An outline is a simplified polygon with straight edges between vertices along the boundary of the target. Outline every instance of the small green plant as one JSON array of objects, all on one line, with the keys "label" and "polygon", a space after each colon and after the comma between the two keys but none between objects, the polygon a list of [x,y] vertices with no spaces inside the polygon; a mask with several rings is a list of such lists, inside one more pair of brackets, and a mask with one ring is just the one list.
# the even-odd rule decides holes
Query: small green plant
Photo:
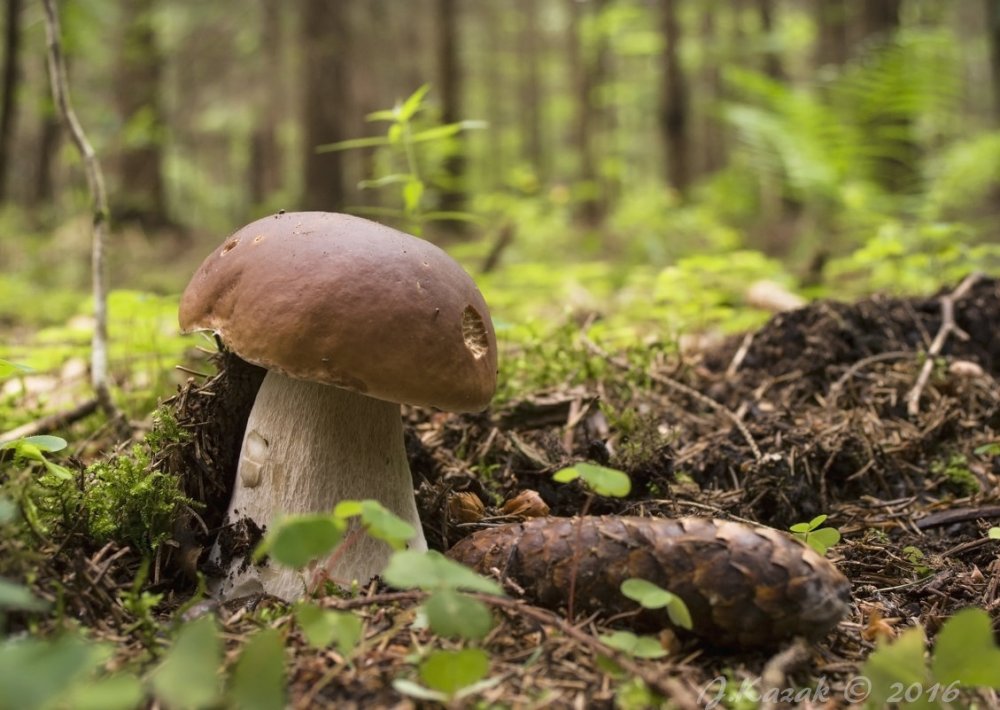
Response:
[{"label": "small green plant", "polygon": [[620,589],[625,596],[638,602],[643,608],[650,609],[666,608],[671,621],[675,626],[690,630],[692,626],[692,621],[689,610],[683,600],[676,595],[646,580],[635,578],[623,580]]},{"label": "small green plant", "polygon": [[625,472],[593,464],[581,462],[557,472],[552,476],[553,480],[563,483],[567,483],[579,478],[597,495],[621,498],[625,497],[631,492],[631,481]]},{"label": "small green plant", "polygon": [[1000,540],[1000,527],[991,527],[987,533],[989,539]]},{"label": "small green plant", "polygon": [[303,601],[295,605],[295,619],[307,641],[315,648],[322,649],[334,645],[342,657],[349,658],[356,648],[363,635],[363,622],[355,613],[326,609],[310,602]]},{"label": "small green plant", "polygon": [[640,636],[628,631],[620,630],[607,634],[603,634],[599,636],[600,641],[610,647],[624,652],[637,658],[652,659],[661,658],[667,655],[667,651],[656,638],[648,636]]},{"label": "small green plant", "polygon": [[830,547],[837,544],[842,537],[838,529],[831,527],[820,527],[829,517],[824,514],[816,517],[807,523],[799,523],[789,526],[793,536],[803,541],[821,555],[825,555]]},{"label": "small green plant", "polygon": [[474,220],[473,216],[464,212],[427,210],[425,206],[427,190],[429,185],[428,170],[421,167],[418,145],[435,144],[449,152],[447,145],[462,131],[486,127],[482,121],[464,121],[418,128],[416,124],[419,115],[426,107],[425,101],[431,85],[425,84],[391,109],[373,112],[366,117],[367,121],[389,123],[385,135],[348,140],[319,146],[317,152],[327,152],[369,148],[387,148],[388,164],[385,174],[360,182],[361,189],[376,189],[391,188],[398,191],[402,207],[374,210],[355,207],[354,212],[366,212],[403,219],[408,229],[419,235],[426,223],[436,220]]},{"label": "small green plant", "polygon": [[905,546],[902,550],[903,555],[912,566],[914,570],[919,576],[923,577],[931,573],[931,568],[924,564],[925,556],[922,550],[914,546]]}]

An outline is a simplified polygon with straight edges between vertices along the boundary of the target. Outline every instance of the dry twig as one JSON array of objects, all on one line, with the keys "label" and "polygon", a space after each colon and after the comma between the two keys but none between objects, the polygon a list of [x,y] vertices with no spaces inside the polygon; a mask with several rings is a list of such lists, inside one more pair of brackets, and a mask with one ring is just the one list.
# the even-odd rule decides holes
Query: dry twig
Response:
[{"label": "dry twig", "polygon": [[941,352],[949,336],[954,333],[963,339],[969,338],[957,325],[954,318],[954,307],[955,303],[965,297],[982,276],[978,273],[972,273],[964,279],[958,287],[951,293],[941,297],[942,323],[927,352],[927,357],[923,364],[915,384],[907,395],[907,414],[912,417],[919,413],[919,401],[933,369],[934,360]]}]

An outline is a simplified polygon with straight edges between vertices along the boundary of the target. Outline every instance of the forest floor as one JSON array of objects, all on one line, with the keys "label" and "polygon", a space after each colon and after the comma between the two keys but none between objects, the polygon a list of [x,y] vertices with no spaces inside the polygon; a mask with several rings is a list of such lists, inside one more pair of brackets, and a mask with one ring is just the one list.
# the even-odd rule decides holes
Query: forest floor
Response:
[{"label": "forest floor", "polygon": [[[792,652],[712,650],[693,638],[660,636],[673,653],[661,660],[636,660],[602,646],[596,636],[622,622],[597,616],[568,620],[564,610],[540,610],[507,588],[511,603],[495,607],[498,624],[481,645],[491,656],[490,683],[468,700],[511,707],[614,707],[642,707],[648,699],[629,705],[622,678],[637,678],[679,707],[705,707],[726,684],[731,708],[739,682],[765,677],[771,687],[828,687],[833,707],[848,705],[843,694],[880,637],[919,623],[932,637],[945,619],[963,607],[978,606],[1000,619],[1000,543],[985,536],[1000,515],[1000,282],[981,277],[930,298],[876,297],[849,304],[825,301],[773,317],[762,329],[703,351],[651,363],[638,372],[626,358],[588,346],[610,366],[601,381],[539,393],[477,416],[407,411],[407,445],[428,543],[443,551],[478,529],[521,518],[503,505],[525,491],[535,491],[553,515],[712,516],[784,529],[824,513],[844,537],[826,555],[852,582],[852,611],[824,640]],[[419,702],[394,690],[393,679],[413,677],[413,652],[429,644],[450,647],[413,623],[420,592],[391,592],[375,584],[358,598],[320,600],[328,608],[355,609],[366,622],[362,647],[350,658],[309,646],[282,604],[264,597],[219,606],[202,602],[183,613],[216,612],[232,648],[258,621],[264,608],[271,625],[288,629],[291,699],[295,707],[406,707]],[[224,367],[213,379],[191,382],[172,400],[181,424],[197,430],[194,438],[167,465],[187,472],[186,492],[223,514],[239,431],[207,427],[221,392],[227,392],[227,407],[248,408],[258,374],[245,367]],[[132,584],[136,561],[107,547],[89,556],[90,584],[65,583],[79,595],[66,608],[127,651],[140,643],[109,610],[118,590]],[[632,477],[632,491],[626,498],[593,497],[580,483],[555,483],[552,473],[583,459],[624,470]],[[191,595],[181,566],[161,559],[150,581],[176,609]],[[473,493],[486,510],[469,518],[453,503],[460,492]],[[52,575],[78,576],[80,565],[52,563]],[[984,695],[985,707],[998,698]]]}]

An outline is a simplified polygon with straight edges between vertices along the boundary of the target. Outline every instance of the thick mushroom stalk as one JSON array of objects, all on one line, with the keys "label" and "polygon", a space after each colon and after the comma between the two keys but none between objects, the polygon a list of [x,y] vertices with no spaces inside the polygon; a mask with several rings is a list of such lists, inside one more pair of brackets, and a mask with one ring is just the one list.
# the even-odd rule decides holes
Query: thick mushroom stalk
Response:
[{"label": "thick mushroom stalk", "polygon": [[[331,511],[340,500],[374,499],[411,525],[418,533],[409,543],[410,549],[425,550],[426,546],[414,498],[411,476],[404,446],[400,406],[332,386],[296,380],[270,370],[257,395],[245,433],[233,493],[225,521],[227,527],[248,519],[265,530],[279,514]],[[211,557],[226,572],[216,591],[225,598],[262,591],[289,601],[307,591],[302,573],[270,563],[248,564],[244,554],[225,560],[224,545],[216,544]],[[366,535],[350,535],[329,569],[332,580],[347,583],[355,579],[363,584],[382,571],[392,551],[387,544]]]}]

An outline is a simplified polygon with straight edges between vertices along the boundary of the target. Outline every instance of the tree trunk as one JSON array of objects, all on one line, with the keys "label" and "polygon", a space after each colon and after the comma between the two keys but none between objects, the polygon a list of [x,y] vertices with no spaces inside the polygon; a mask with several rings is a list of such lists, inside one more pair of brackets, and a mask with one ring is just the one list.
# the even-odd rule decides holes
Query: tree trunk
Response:
[{"label": "tree trunk", "polygon": [[668,183],[682,195],[686,194],[690,184],[689,100],[687,82],[680,63],[681,26],[678,15],[679,0],[660,0],[661,28],[665,43],[662,59],[662,82],[660,96],[660,118],[661,132],[666,150],[666,170]]},{"label": "tree trunk", "polygon": [[5,202],[7,198],[7,176],[10,170],[11,145],[17,105],[16,101],[20,77],[20,56],[21,36],[20,19],[22,0],[8,0],[6,9],[5,42],[4,52],[3,83],[0,89],[0,203]]},{"label": "tree trunk", "polygon": [[350,122],[350,98],[347,61],[350,29],[347,25],[347,0],[302,0],[301,37],[304,111],[304,189],[302,209],[333,211],[343,209],[346,202],[346,191],[343,154],[339,152],[316,153],[317,146],[347,139]]},{"label": "tree trunk", "polygon": [[[708,48],[716,48],[706,61],[702,62],[699,80],[705,94],[703,101],[710,106],[718,103],[724,99],[724,92],[721,69],[726,58],[718,49],[721,45],[718,31],[717,18],[718,10],[714,7],[706,9],[702,14],[701,31],[701,46]],[[726,131],[718,117],[712,112],[702,118],[700,122],[702,129],[695,143],[701,150],[701,159],[698,166],[691,169],[694,174],[711,174],[723,167],[727,160]]]},{"label": "tree trunk", "polygon": [[53,165],[59,149],[61,134],[61,127],[53,105],[46,103],[44,110],[44,116],[41,123],[38,140],[34,178],[29,197],[29,205],[34,206],[50,203],[54,200],[54,194]]},{"label": "tree trunk", "polygon": [[[570,64],[573,69],[576,100],[576,122],[573,136],[575,152],[580,156],[578,183],[583,186],[583,193],[577,197],[576,218],[585,225],[595,227],[603,221],[606,210],[597,168],[595,128],[598,124],[597,117],[598,109],[594,104],[594,91],[601,83],[599,55],[601,50],[584,46],[582,40],[584,12],[584,4],[574,0],[568,0],[571,10],[568,51]],[[606,4],[606,0],[600,0],[592,12],[599,13]]]},{"label": "tree trunk", "polygon": [[986,0],[987,33],[990,52],[989,57],[992,78],[994,123],[1000,127],[1000,0]]},{"label": "tree trunk", "polygon": [[163,58],[157,48],[153,17],[157,0],[125,0],[121,3],[123,32],[118,49],[115,99],[124,138],[118,161],[119,173],[115,204],[112,211],[119,219],[138,222],[150,228],[167,224],[166,196],[162,174],[162,150],[164,123],[160,92]]},{"label": "tree trunk", "polygon": [[772,79],[782,81],[785,77],[780,55],[775,49],[774,34],[774,0],[757,0],[757,5],[761,28],[765,41],[765,47],[763,59],[764,73]]},{"label": "tree trunk", "polygon": [[521,25],[519,34],[520,68],[520,104],[522,121],[521,127],[523,160],[530,165],[539,181],[544,182],[547,171],[545,166],[546,160],[545,148],[542,136],[542,95],[540,75],[540,46],[538,32],[539,21],[537,0],[521,0],[519,10]]},{"label": "tree trunk", "polygon": [[889,40],[892,34],[899,26],[899,15],[901,0],[865,0],[861,3],[863,11],[860,19],[865,36],[871,39],[882,40]]},{"label": "tree trunk", "polygon": [[263,82],[257,102],[258,109],[257,113],[258,119],[251,136],[248,184],[252,205],[265,204],[269,196],[281,187],[282,177],[282,158],[277,139],[277,129],[282,117],[281,108],[286,105],[283,95],[283,77],[286,73],[283,58],[284,35],[282,17],[283,3],[279,0],[262,0],[261,14],[260,43],[264,61]]},{"label": "tree trunk", "polygon": [[827,66],[839,67],[847,61],[849,55],[848,46],[848,10],[845,0],[816,0],[816,10],[815,19],[818,31],[815,58],[816,67],[821,69]]},{"label": "tree trunk", "polygon": [[[438,71],[441,99],[441,121],[445,124],[462,121],[462,76],[459,54],[459,0],[438,0],[436,8],[438,17]],[[448,212],[462,212],[465,208],[464,190],[465,186],[464,174],[465,170],[464,142],[460,132],[455,138],[454,152],[445,159],[443,185],[440,201],[440,210]],[[461,222],[451,221],[447,223],[453,231],[460,231]]]}]

